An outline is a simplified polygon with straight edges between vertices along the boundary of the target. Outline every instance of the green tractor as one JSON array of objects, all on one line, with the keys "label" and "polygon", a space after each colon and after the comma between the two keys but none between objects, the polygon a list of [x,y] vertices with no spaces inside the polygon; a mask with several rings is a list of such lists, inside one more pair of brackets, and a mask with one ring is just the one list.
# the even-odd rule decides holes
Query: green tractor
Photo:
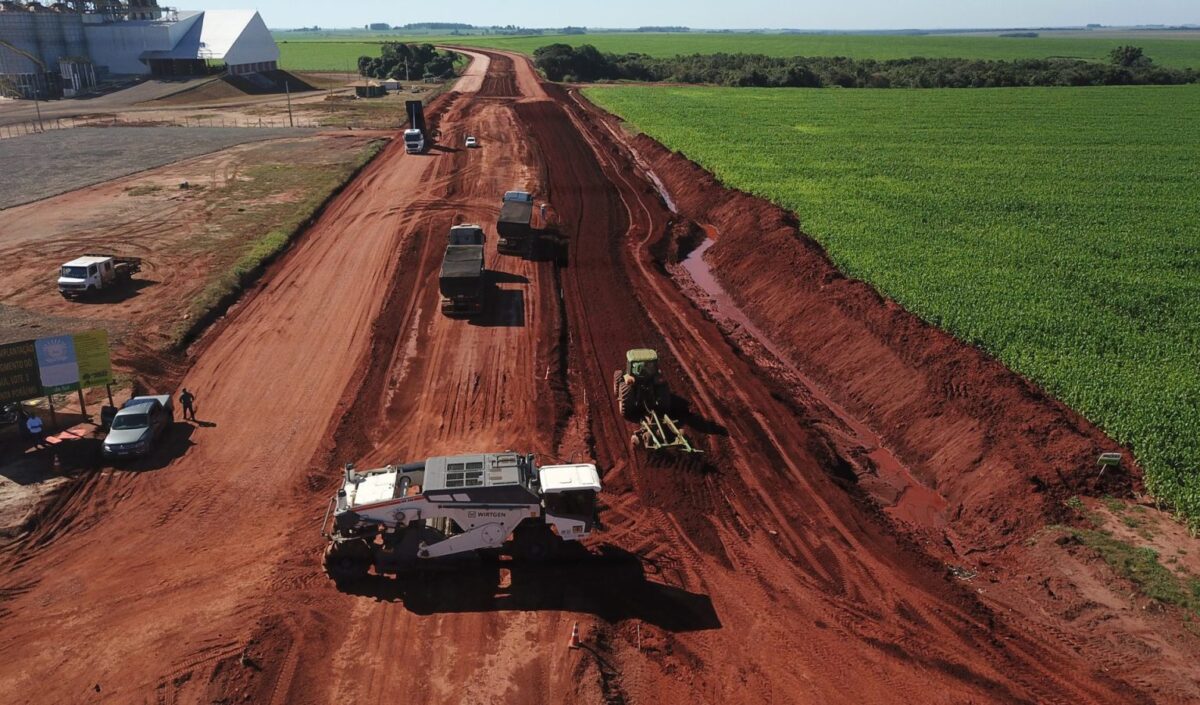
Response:
[{"label": "green tractor", "polygon": [[614,389],[621,415],[639,425],[631,438],[632,445],[639,446],[651,451],[675,451],[693,453],[704,452],[691,444],[684,433],[679,422],[669,416],[672,397],[669,387],[659,368],[658,353],[651,349],[635,349],[627,351],[625,368],[614,372]]},{"label": "green tractor", "polygon": [[652,349],[633,349],[627,351],[625,368],[614,372],[614,389],[621,415],[632,421],[640,420],[648,411],[666,413],[669,409],[671,396],[669,387],[659,368],[658,353]]}]

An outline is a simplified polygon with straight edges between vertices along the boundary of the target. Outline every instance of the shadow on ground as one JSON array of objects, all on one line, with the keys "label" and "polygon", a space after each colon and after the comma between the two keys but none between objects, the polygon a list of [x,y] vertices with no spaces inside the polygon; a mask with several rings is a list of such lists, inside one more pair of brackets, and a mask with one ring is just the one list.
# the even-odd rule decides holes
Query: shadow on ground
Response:
[{"label": "shadow on ground", "polygon": [[452,570],[397,577],[372,575],[360,581],[337,585],[345,593],[386,601],[400,601],[411,612],[423,615],[460,612],[557,610],[592,614],[610,623],[633,618],[672,632],[719,629],[722,625],[708,596],[650,580],[645,571],[648,564],[638,556],[606,543],[591,553],[575,545],[575,555],[544,564],[503,561],[492,558],[454,562]]}]

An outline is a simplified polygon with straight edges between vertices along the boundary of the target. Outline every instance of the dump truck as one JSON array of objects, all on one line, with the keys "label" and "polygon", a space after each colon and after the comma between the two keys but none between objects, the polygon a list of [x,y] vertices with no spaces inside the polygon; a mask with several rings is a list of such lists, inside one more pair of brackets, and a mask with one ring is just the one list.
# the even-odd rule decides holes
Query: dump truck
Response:
[{"label": "dump truck", "polygon": [[497,244],[498,251],[504,254],[524,254],[530,251],[535,238],[535,232],[531,224],[533,209],[533,203],[529,201],[522,201],[515,200],[503,202],[497,223],[497,231],[499,238]]},{"label": "dump truck", "polygon": [[134,257],[123,257],[106,254],[88,254],[65,263],[60,268],[57,282],[58,290],[63,297],[72,299],[90,296],[129,284],[134,274],[141,270],[142,259]]},{"label": "dump truck", "polygon": [[484,293],[484,232],[479,225],[459,225],[451,228],[439,278],[439,288],[441,295],[441,312],[449,316],[472,315],[482,312]]},{"label": "dump truck", "polygon": [[409,128],[404,131],[403,136],[406,152],[410,154],[422,153],[428,149],[431,143],[431,135],[426,124],[422,100],[409,100],[405,102],[409,124]]},{"label": "dump truck", "polygon": [[543,560],[554,555],[564,542],[575,542],[591,534],[596,516],[596,497],[602,486],[595,464],[583,463],[538,466],[534,455],[511,452],[484,452],[450,456],[441,456],[359,472],[350,464],[346,465],[341,486],[330,501],[321,528],[327,542],[323,562],[328,575],[339,582],[364,578],[373,566],[377,574],[403,574],[417,570],[454,565],[454,561],[491,548],[517,559]]},{"label": "dump truck", "polygon": [[653,450],[674,450],[697,453],[702,452],[690,443],[683,431],[680,422],[670,416],[672,395],[667,381],[660,369],[657,351],[650,349],[633,349],[627,351],[625,367],[615,371],[613,377],[614,391],[622,417],[639,424],[631,439],[631,444]]}]

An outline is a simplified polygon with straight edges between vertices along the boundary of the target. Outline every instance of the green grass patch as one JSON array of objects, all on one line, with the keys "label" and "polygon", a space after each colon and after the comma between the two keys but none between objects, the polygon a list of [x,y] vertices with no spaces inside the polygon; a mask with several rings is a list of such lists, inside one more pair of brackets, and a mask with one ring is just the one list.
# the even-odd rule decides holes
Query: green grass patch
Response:
[{"label": "green grass patch", "polygon": [[[271,164],[257,165],[249,170],[248,178],[231,182],[216,197],[231,214],[230,219],[220,224],[223,229],[240,228],[245,232],[261,232],[264,225],[270,228],[265,233],[253,238],[238,252],[232,254],[228,263],[191,303],[187,321],[176,330],[171,347],[179,347],[190,341],[214,315],[228,307],[264,266],[285,249],[335,192],[384,148],[386,141],[377,139],[365,147],[353,161],[340,164]],[[234,205],[283,192],[302,193],[299,201],[281,201],[248,207]]]},{"label": "green grass patch", "polygon": [[820,241],[843,272],[867,281],[926,320],[991,353],[1129,445],[1147,471],[1148,488],[1196,523],[1200,520],[1200,256],[1200,200],[1200,134],[1193,117],[1200,113],[1200,85],[1169,87],[1052,88],[936,90],[746,89],[636,86],[587,88],[588,97],[716,174],[725,183],[771,200],[799,214],[804,229]]},{"label": "green grass patch", "polygon": [[380,41],[279,41],[280,56],[279,63],[280,68],[288,71],[341,72],[358,74],[358,59],[362,56],[378,57],[382,54]]},{"label": "green grass patch", "polygon": [[1157,551],[1147,547],[1137,547],[1114,538],[1105,531],[1070,528],[1065,528],[1067,532],[1079,539],[1084,545],[1095,551],[1116,574],[1135,584],[1140,592],[1161,603],[1178,606],[1196,613],[1200,613],[1200,579],[1185,573],[1180,576],[1159,562]]}]

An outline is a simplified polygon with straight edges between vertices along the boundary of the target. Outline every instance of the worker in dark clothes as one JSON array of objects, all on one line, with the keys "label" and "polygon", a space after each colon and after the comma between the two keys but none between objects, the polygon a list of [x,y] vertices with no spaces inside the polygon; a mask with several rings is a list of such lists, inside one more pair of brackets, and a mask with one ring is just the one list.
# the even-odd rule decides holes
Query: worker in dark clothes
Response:
[{"label": "worker in dark clothes", "polygon": [[17,413],[17,421],[18,431],[22,441],[28,441],[30,436],[27,424],[28,420],[28,416],[23,407],[18,406]]},{"label": "worker in dark clothes", "polygon": [[180,401],[183,411],[184,420],[196,421],[194,406],[195,396],[185,387],[180,395]]}]

